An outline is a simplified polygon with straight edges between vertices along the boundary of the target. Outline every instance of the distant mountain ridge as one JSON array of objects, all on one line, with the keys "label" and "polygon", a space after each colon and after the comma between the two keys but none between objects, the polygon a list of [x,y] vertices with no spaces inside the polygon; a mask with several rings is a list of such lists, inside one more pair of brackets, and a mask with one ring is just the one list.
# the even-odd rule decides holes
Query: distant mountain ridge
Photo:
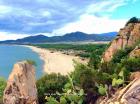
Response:
[{"label": "distant mountain ridge", "polygon": [[71,32],[73,33],[68,33],[62,36],[56,36],[50,37],[42,35],[32,36],[26,37],[21,39],[13,40],[0,41],[1,45],[2,43],[7,44],[25,44],[29,43],[27,44],[32,43],[45,43],[49,42],[47,43],[51,42],[49,43],[54,42],[71,42],[86,41],[109,41],[113,39],[117,34],[117,32],[113,32],[98,34],[88,34],[81,32]]}]

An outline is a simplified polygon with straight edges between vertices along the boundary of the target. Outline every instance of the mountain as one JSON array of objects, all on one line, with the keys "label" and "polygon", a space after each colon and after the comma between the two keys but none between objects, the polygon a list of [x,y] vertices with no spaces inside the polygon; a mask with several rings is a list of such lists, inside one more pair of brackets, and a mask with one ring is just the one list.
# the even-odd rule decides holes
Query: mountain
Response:
[{"label": "mountain", "polygon": [[116,36],[117,32],[112,32],[100,34],[88,34],[80,32],[74,32],[72,33],[68,33],[62,36],[57,36],[49,37],[42,35],[32,36],[26,37],[21,39],[13,40],[0,41],[0,43],[11,44],[19,44],[34,43],[38,43],[53,42],[71,42],[86,41],[109,41],[111,40]]}]

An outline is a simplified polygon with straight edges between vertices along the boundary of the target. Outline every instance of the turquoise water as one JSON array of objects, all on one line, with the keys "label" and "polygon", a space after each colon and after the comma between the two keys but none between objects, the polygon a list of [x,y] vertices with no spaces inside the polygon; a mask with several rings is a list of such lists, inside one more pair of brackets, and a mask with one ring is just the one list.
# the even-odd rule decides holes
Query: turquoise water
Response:
[{"label": "turquoise water", "polygon": [[40,59],[38,54],[34,52],[29,48],[21,46],[11,45],[0,45],[0,76],[6,78],[7,80],[10,73],[12,70],[14,64],[19,61],[29,59],[33,60],[37,63],[36,70],[36,78],[39,78],[43,73],[43,61]]}]

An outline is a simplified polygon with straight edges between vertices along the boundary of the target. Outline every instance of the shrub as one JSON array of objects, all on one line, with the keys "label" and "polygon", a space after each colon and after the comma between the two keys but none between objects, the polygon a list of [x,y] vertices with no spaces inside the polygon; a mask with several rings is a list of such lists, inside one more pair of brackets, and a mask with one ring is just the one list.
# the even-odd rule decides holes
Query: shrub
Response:
[{"label": "shrub", "polygon": [[128,70],[132,72],[136,71],[140,71],[140,58],[130,58],[126,59],[123,59],[122,62],[121,62],[124,67]]},{"label": "shrub", "polygon": [[94,76],[94,69],[91,68],[85,65],[77,63],[75,63],[75,69],[71,74],[71,76],[74,82],[74,85],[78,86],[83,89],[84,89],[85,93],[86,92],[91,89],[94,89],[95,87],[93,78]]},{"label": "shrub", "polygon": [[125,83],[125,82],[124,78],[125,80],[124,75],[124,70],[121,70],[117,77],[119,78],[113,78],[112,83],[112,85],[113,87],[121,85]]},{"label": "shrub", "polygon": [[126,27],[129,23],[136,23],[140,22],[138,18],[134,17],[133,17],[126,23]]},{"label": "shrub", "polygon": [[32,65],[37,66],[36,62],[32,60],[28,59],[26,60],[27,62],[28,63]]},{"label": "shrub", "polygon": [[101,59],[100,55],[97,54],[100,54],[96,51],[94,52],[92,52],[91,55],[88,65],[92,67],[92,66],[96,69],[98,69],[100,64]]},{"label": "shrub", "polygon": [[98,93],[101,95],[106,95],[107,93],[107,91],[108,87],[106,85],[104,86],[101,84],[97,86],[98,88]]},{"label": "shrub", "polygon": [[63,89],[63,93],[59,94],[61,93],[57,93],[58,95],[59,96],[60,96],[58,99],[51,96],[50,97],[46,97],[47,102],[45,103],[48,104],[83,104],[84,100],[84,95],[85,97],[84,90],[82,89],[80,89],[75,86],[74,87],[73,81],[71,77],[68,77],[69,79],[67,83],[64,87]]},{"label": "shrub", "polygon": [[131,52],[133,48],[131,47],[127,47],[124,49],[122,49],[117,52],[117,53],[113,55],[112,62],[115,63],[120,63],[121,61],[121,59],[126,58],[130,52]]},{"label": "shrub", "polygon": [[45,102],[45,97],[47,93],[47,95],[50,94],[56,94],[57,91],[61,93],[62,91],[62,89],[67,82],[68,79],[67,76],[64,76],[60,74],[51,73],[53,74],[47,74],[45,75],[36,82],[37,86],[38,93],[39,103],[41,103],[41,104]]},{"label": "shrub", "polygon": [[4,78],[0,77],[0,104],[2,103],[3,92],[6,86],[6,80]]}]

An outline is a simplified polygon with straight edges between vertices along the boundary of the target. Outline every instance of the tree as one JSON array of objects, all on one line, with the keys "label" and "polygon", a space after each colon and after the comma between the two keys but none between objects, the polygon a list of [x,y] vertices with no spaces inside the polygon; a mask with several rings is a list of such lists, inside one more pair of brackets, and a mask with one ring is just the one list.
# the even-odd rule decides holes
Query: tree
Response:
[{"label": "tree", "polygon": [[64,76],[60,74],[51,73],[53,74],[47,74],[42,77],[38,80],[37,81],[37,87],[38,93],[39,103],[45,103],[45,96],[53,94],[55,94],[57,91],[61,93],[62,91],[62,89],[67,82],[68,79],[67,76]]},{"label": "tree", "polygon": [[126,23],[126,27],[129,23],[138,23],[139,21],[139,19],[135,17],[133,17]]}]

